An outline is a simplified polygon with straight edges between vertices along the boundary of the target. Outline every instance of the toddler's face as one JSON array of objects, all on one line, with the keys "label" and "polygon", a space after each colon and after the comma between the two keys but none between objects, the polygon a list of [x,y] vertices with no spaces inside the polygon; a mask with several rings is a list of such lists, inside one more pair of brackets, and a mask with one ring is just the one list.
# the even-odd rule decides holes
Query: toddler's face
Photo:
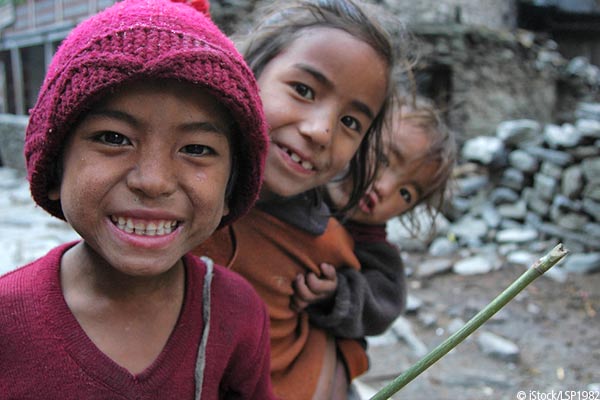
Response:
[{"label": "toddler's face", "polygon": [[226,186],[230,175],[231,161],[229,140],[231,136],[228,112],[208,93],[191,84],[172,81],[131,83],[105,99],[86,114],[70,136],[64,152],[62,181],[59,188],[51,192],[51,199],[59,199],[66,219],[96,253],[96,257],[123,273],[138,276],[153,276],[161,274],[175,265],[184,254],[203,241],[214,231],[228,210],[225,200]]},{"label": "toddler's face", "polygon": [[271,145],[268,152],[262,198],[272,193],[282,196],[292,196],[325,184],[345,167],[354,155],[372,122],[381,109],[386,93],[387,77],[387,65],[370,46],[342,30],[327,28],[311,28],[302,32],[299,37],[268,63],[258,78],[266,118],[270,128]]},{"label": "toddler's face", "polygon": [[[386,154],[386,161],[380,170],[375,182],[359,202],[359,206],[351,212],[351,220],[367,224],[384,224],[390,219],[400,215],[410,210],[421,201],[421,197],[437,168],[437,163],[419,160],[428,149],[431,142],[426,131],[421,127],[411,124],[409,120],[402,120],[392,127],[393,131],[391,135],[385,135],[384,146]],[[350,191],[350,182],[346,182],[328,184],[328,188],[331,198],[338,207],[343,205],[347,202]]]}]

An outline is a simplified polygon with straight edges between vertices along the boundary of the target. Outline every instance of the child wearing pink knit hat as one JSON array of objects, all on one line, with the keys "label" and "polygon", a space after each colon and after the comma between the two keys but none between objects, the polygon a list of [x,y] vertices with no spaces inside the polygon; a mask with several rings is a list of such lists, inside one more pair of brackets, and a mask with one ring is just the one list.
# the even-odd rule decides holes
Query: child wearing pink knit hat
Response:
[{"label": "child wearing pink knit hat", "polygon": [[32,195],[37,204],[56,217],[66,220],[83,239],[59,246],[40,259],[0,277],[0,388],[1,398],[36,399],[273,399],[269,375],[269,320],[265,306],[250,285],[239,276],[209,261],[192,256],[189,251],[209,237],[217,227],[229,225],[252,207],[259,193],[267,146],[266,126],[254,76],[234,47],[210,20],[206,1],[124,0],[81,23],[62,43],[50,66],[26,130],[25,154]]}]

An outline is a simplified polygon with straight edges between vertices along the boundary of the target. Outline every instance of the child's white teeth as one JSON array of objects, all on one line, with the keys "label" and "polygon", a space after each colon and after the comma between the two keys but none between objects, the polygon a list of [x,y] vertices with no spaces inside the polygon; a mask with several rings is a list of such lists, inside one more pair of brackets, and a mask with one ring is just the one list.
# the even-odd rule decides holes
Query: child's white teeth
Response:
[{"label": "child's white teeth", "polygon": [[304,169],[308,170],[312,170],[313,168],[313,167],[311,163],[307,161],[303,161],[301,164]]},{"label": "child's white teeth", "polygon": [[135,233],[140,235],[145,234],[146,227],[145,226],[145,225],[139,222],[134,224],[134,229]]},{"label": "child's white teeth", "polygon": [[151,222],[151,223],[148,224],[146,228],[146,235],[151,236],[155,236],[157,228],[157,226],[156,224]]},{"label": "child's white teeth", "polygon": [[118,229],[122,230],[128,233],[132,233],[143,236],[158,236],[168,234],[170,234],[177,225],[177,221],[159,220],[146,223],[138,220],[134,222],[131,218],[128,218],[111,216],[111,219]]},{"label": "child's white teeth", "polygon": [[309,171],[314,169],[313,165],[311,162],[307,161],[303,161],[299,155],[286,148],[284,148],[285,150],[289,155],[292,161],[293,161],[301,165],[304,169],[309,170]]}]

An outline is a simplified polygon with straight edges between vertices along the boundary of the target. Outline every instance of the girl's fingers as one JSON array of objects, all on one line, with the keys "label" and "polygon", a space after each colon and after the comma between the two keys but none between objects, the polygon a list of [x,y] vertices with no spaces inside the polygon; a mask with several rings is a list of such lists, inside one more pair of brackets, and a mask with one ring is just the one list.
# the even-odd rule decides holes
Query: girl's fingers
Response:
[{"label": "girl's fingers", "polygon": [[324,277],[328,278],[328,279],[332,280],[336,279],[337,275],[336,270],[331,264],[326,263],[322,263],[321,266],[321,271]]},{"label": "girl's fingers", "polygon": [[315,298],[321,300],[330,297],[335,291],[337,287],[337,280],[334,275],[333,279],[327,277],[323,278],[318,277],[315,273],[309,273],[306,279],[306,283],[311,292],[314,294]]}]

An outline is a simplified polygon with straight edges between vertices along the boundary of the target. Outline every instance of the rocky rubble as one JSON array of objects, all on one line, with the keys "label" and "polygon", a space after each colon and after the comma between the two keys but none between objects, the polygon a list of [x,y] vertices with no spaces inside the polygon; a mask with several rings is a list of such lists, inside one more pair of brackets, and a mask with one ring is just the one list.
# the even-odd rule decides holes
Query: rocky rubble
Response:
[{"label": "rocky rubble", "polygon": [[600,268],[600,103],[581,103],[578,109],[579,118],[573,123],[543,125],[533,120],[506,121],[499,125],[495,136],[475,138],[466,142],[462,148],[462,159],[482,167],[465,173],[457,179],[458,192],[452,207],[453,217],[459,225],[468,225],[462,230],[471,232],[470,236],[461,235],[457,238],[465,245],[470,246],[493,242],[503,245],[506,255],[510,256],[512,244],[526,245],[540,240],[560,240],[574,253],[563,265],[563,269],[581,272],[591,272]]}]

